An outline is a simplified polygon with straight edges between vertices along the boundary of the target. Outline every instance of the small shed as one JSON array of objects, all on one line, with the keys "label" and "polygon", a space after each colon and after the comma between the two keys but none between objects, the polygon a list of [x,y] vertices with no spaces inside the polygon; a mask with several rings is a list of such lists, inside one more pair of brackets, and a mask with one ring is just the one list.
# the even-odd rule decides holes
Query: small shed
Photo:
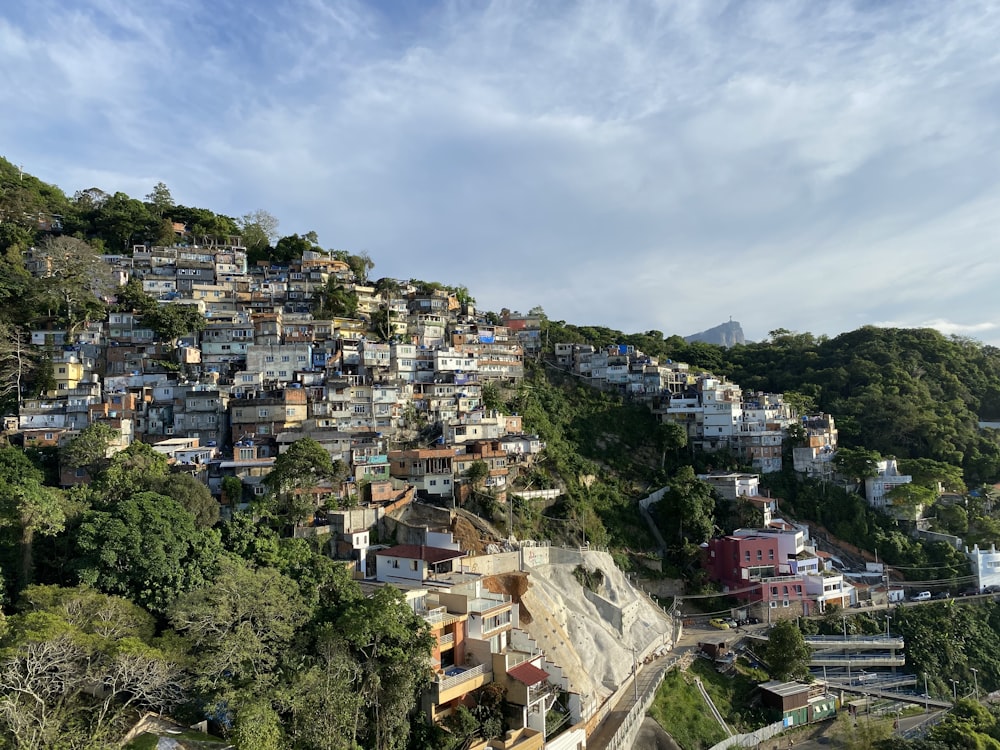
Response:
[{"label": "small shed", "polygon": [[761,691],[761,702],[772,714],[790,726],[815,722],[835,715],[838,708],[838,700],[836,696],[828,693],[823,683],[816,683],[769,681],[758,686]]}]

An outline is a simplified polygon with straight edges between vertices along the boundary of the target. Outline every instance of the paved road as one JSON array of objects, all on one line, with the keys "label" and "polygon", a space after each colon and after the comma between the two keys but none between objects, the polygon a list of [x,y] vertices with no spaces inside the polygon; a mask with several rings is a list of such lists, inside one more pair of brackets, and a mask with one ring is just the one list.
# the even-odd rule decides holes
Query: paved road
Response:
[{"label": "paved road", "polygon": [[[635,690],[628,690],[608,714],[598,728],[587,740],[587,746],[589,750],[605,750],[635,703]],[[687,646],[676,649],[646,665],[640,670],[638,680],[638,693],[641,700],[657,681],[660,673],[671,667],[679,656],[683,656],[691,647]]]}]

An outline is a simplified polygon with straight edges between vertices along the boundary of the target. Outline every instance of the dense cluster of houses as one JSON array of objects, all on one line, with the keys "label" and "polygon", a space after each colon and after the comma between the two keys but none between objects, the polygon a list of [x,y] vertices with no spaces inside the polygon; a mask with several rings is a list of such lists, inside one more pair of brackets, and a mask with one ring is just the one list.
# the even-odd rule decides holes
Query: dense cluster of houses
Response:
[{"label": "dense cluster of houses", "polygon": [[[137,278],[146,294],[163,304],[193,305],[206,319],[204,331],[164,342],[136,311],[118,311],[79,330],[35,330],[30,340],[51,362],[55,387],[40,398],[25,400],[7,430],[19,432],[27,447],[61,446],[93,422],[104,422],[118,431],[114,451],[137,440],[152,444],[197,475],[221,498],[222,478],[234,475],[244,483],[244,497],[222,499],[231,505],[264,493],[261,482],[278,454],[304,435],[319,441],[333,457],[349,465],[353,487],[333,488],[333,492],[386,494],[385,482],[435,498],[461,499],[463,471],[480,459],[490,467],[483,486],[502,501],[510,472],[543,449],[537,436],[522,434],[520,418],[483,407],[483,387],[492,381],[517,382],[523,375],[524,348],[537,346],[538,319],[509,313],[509,325],[491,323],[449,291],[396,282],[381,291],[356,279],[347,262],[309,251],[302,259],[282,268],[263,263],[248,268],[245,251],[234,237],[231,244],[135,248],[131,256],[104,256],[120,283]],[[356,316],[319,319],[309,312],[313,296],[333,283],[356,299]],[[392,451],[391,443],[417,440],[428,425],[444,432],[421,450]],[[65,486],[87,480],[84,470],[62,475]],[[377,337],[373,320],[381,312],[390,329]]]},{"label": "dense cluster of houses", "polygon": [[823,476],[832,473],[831,459],[836,449],[837,432],[832,416],[825,414],[800,417],[782,395],[756,392],[746,393],[737,385],[708,372],[692,370],[688,364],[669,360],[661,361],[628,345],[613,345],[601,350],[589,345],[558,343],[554,346],[556,365],[578,376],[594,387],[619,391],[635,399],[649,403],[661,421],[675,423],[684,427],[690,445],[699,450],[711,452],[727,449],[760,474],[782,470],[783,446],[793,425],[801,429],[805,440],[794,454],[796,471]]}]

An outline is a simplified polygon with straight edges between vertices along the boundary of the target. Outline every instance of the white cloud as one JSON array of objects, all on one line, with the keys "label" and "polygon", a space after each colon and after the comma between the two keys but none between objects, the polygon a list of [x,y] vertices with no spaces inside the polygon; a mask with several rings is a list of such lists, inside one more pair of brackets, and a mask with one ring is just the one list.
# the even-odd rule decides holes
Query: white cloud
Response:
[{"label": "white cloud", "polygon": [[[237,215],[261,206],[278,215],[286,232],[316,229],[325,245],[371,252],[380,273],[466,283],[484,308],[544,306],[552,318],[636,330],[692,333],[734,316],[753,339],[778,326],[831,334],[877,320],[981,321],[1000,277],[993,246],[997,197],[1000,9],[990,3],[865,5],[853,3],[524,3],[390,5],[389,15],[368,4],[314,0],[285,4],[220,2],[209,9],[177,0],[156,11],[139,5],[116,17],[102,0],[71,10],[53,3],[28,16],[0,10],[0,84],[0,104],[9,114],[0,125],[6,156],[70,192],[93,185],[142,195],[162,178],[180,200]],[[1000,341],[995,328],[972,328],[972,334]]]}]

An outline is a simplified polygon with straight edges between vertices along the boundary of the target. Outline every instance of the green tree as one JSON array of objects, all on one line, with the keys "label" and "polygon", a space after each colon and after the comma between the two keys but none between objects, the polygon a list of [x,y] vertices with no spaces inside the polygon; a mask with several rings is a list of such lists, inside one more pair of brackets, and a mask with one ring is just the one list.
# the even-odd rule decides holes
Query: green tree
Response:
[{"label": "green tree", "polygon": [[119,434],[117,430],[102,422],[93,422],[85,428],[60,450],[60,460],[63,465],[71,469],[85,469],[91,477],[95,476],[109,465],[108,451],[113,441],[117,439]]},{"label": "green tree", "polygon": [[268,700],[260,697],[248,697],[240,702],[231,738],[238,750],[281,750],[287,746],[280,717]]},{"label": "green tree", "polygon": [[321,444],[311,438],[305,437],[295,441],[288,449],[277,457],[271,472],[264,478],[264,484],[276,501],[279,516],[293,526],[315,511],[315,505],[308,491],[324,481],[336,481],[344,477],[344,467],[340,461],[336,465]]},{"label": "green tree", "polygon": [[676,452],[683,449],[687,446],[687,431],[683,426],[673,422],[662,422],[657,425],[657,437],[661,450],[660,468],[663,469],[666,463],[666,457],[668,452]]},{"label": "green tree", "polygon": [[320,626],[314,645],[309,650],[288,689],[284,694],[283,708],[291,715],[290,733],[297,746],[327,750],[354,750],[358,747],[356,739],[362,730],[364,701],[357,688],[364,674],[363,667],[351,652],[349,644],[333,626],[328,623]]},{"label": "green tree", "polygon": [[286,265],[301,258],[305,252],[319,249],[316,245],[314,241],[309,241],[308,236],[300,236],[296,234],[282,237],[276,243],[272,257],[273,262],[283,265]]},{"label": "green tree", "polygon": [[913,459],[901,459],[897,462],[900,473],[912,476],[912,483],[937,491],[939,485],[947,491],[962,493],[966,491],[962,468],[927,458],[915,458]]},{"label": "green tree", "polygon": [[783,620],[771,627],[768,636],[768,643],[760,654],[769,667],[769,672],[773,678],[781,680],[805,676],[808,672],[808,666],[811,654],[802,634],[793,620]]},{"label": "green tree", "polygon": [[157,307],[157,302],[143,290],[141,279],[132,276],[125,284],[116,290],[116,309],[126,312],[134,312],[142,314]]},{"label": "green tree", "polygon": [[140,492],[115,502],[107,511],[87,511],[73,537],[77,577],[81,583],[93,586],[109,594],[124,596],[154,612],[161,613],[179,595],[202,584],[215,573],[220,551],[220,542],[217,532],[197,528],[194,516],[171,498],[149,492]]},{"label": "green tree", "polygon": [[201,528],[209,528],[213,526],[219,521],[220,515],[219,505],[205,484],[189,474],[183,473],[169,475],[156,482],[153,488],[155,492],[171,498],[193,515],[197,526]]},{"label": "green tree", "polygon": [[151,491],[165,479],[169,472],[169,462],[166,456],[157,452],[147,443],[134,442],[125,449],[114,454],[105,470],[99,474],[93,486],[100,500],[109,505],[138,493]]},{"label": "green tree", "polygon": [[839,448],[834,456],[833,462],[841,473],[860,483],[866,478],[875,477],[878,472],[877,464],[882,459],[877,452],[863,449]]},{"label": "green tree", "polygon": [[163,218],[174,205],[172,196],[166,184],[161,181],[156,184],[150,193],[146,197],[146,201],[151,215],[157,219]]},{"label": "green tree", "polygon": [[220,560],[218,574],[210,581],[177,598],[166,612],[173,627],[188,640],[199,657],[194,668],[203,689],[213,690],[229,685],[240,688],[253,686],[258,691],[267,684],[283,653],[290,645],[297,629],[306,622],[309,613],[295,582],[271,568],[250,569],[245,562],[229,557]]},{"label": "green tree", "polygon": [[488,465],[483,460],[478,460],[471,463],[465,473],[465,477],[469,482],[474,492],[479,490],[489,476],[490,472]]},{"label": "green tree", "polygon": [[222,478],[222,494],[227,502],[234,507],[242,503],[243,492],[243,483],[237,476],[227,476]]},{"label": "green tree", "polygon": [[671,479],[669,489],[655,507],[656,518],[667,539],[674,539],[679,545],[688,542],[696,544],[706,541],[711,535],[715,521],[714,517],[715,501],[710,486],[696,477],[691,467],[681,467]]},{"label": "green tree", "polygon": [[206,327],[207,322],[204,316],[196,306],[177,303],[169,303],[155,306],[145,311],[142,316],[143,322],[151,328],[159,338],[168,341],[172,346],[176,346],[177,339],[187,334],[199,332]]},{"label": "green tree", "polygon": [[59,489],[45,486],[35,477],[26,477],[12,483],[0,482],[0,526],[10,526],[18,531],[18,543],[20,548],[18,584],[22,587],[32,583],[34,568],[33,546],[36,534],[51,536],[63,531],[66,521],[66,508],[62,493]]},{"label": "green tree", "polygon": [[358,295],[335,277],[331,277],[324,286],[313,295],[313,315],[319,318],[332,317],[347,317],[352,318],[357,315],[358,303]]},{"label": "green tree", "polygon": [[121,192],[117,192],[103,200],[94,212],[93,224],[100,236],[106,239],[115,251],[122,253],[129,253],[134,242],[144,242],[147,236],[155,232],[158,217],[154,217],[145,204]]},{"label": "green tree", "polygon": [[358,740],[361,745],[379,750],[400,750],[405,746],[409,731],[409,714],[420,690],[426,685],[429,678],[429,658],[431,642],[426,623],[407,606],[401,592],[393,587],[380,587],[371,596],[353,600],[335,623],[362,670],[355,684],[364,706],[363,720],[358,724]]},{"label": "green tree", "polygon": [[368,253],[364,251],[355,255],[351,255],[347,258],[347,262],[351,269],[357,283],[366,284],[368,280],[368,274],[374,268],[375,264]]}]

